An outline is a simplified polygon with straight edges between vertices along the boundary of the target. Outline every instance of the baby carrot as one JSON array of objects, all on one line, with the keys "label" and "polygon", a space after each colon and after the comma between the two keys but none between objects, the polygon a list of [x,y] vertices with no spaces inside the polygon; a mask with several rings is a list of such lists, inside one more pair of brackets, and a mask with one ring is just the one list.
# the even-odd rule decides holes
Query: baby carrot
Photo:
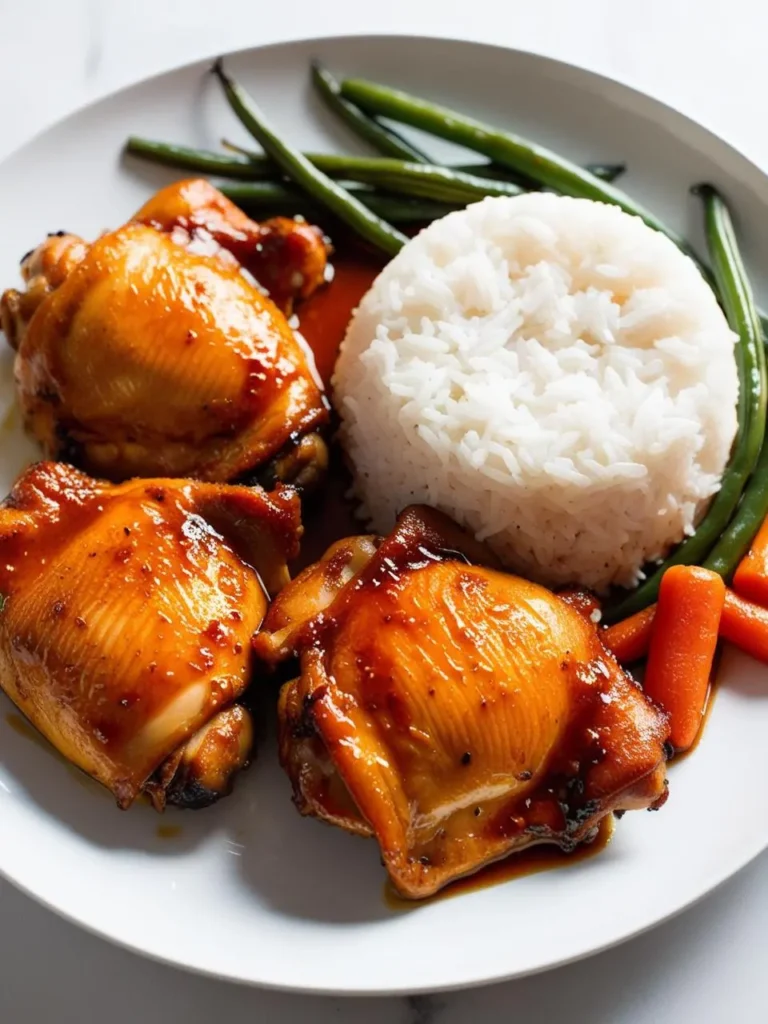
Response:
[{"label": "baby carrot", "polygon": [[661,581],[644,682],[644,692],[669,713],[671,742],[677,750],[686,750],[692,745],[700,728],[708,694],[710,674],[714,657],[725,596],[725,584],[718,574],[700,567],[676,565],[667,570]]},{"label": "baby carrot", "polygon": [[768,606],[768,517],[763,522],[746,555],[740,562],[733,576],[733,588],[739,595],[764,606]]},{"label": "baby carrot", "polygon": [[738,595],[729,589],[727,591],[720,624],[720,635],[756,659],[768,663],[768,609]]},{"label": "baby carrot", "polygon": [[614,655],[620,663],[627,664],[640,660],[648,653],[656,611],[656,603],[611,626],[601,633],[602,642]]}]

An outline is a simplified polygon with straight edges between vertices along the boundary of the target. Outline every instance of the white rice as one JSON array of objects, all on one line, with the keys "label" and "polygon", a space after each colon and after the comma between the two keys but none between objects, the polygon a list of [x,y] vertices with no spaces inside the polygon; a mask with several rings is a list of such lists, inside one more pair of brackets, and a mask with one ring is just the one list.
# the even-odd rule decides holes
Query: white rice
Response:
[{"label": "white rice", "polygon": [[433,223],[394,257],[365,296],[350,325],[334,375],[334,400],[342,420],[340,437],[354,471],[354,492],[369,527],[384,534],[405,504],[422,501],[442,509],[489,543],[508,567],[547,584],[579,583],[601,590],[613,583],[631,585],[641,577],[642,564],[660,557],[693,528],[718,486],[735,435],[738,386],[731,333],[713,294],[693,264],[667,238],[615,207],[537,192],[514,198],[491,198]]}]

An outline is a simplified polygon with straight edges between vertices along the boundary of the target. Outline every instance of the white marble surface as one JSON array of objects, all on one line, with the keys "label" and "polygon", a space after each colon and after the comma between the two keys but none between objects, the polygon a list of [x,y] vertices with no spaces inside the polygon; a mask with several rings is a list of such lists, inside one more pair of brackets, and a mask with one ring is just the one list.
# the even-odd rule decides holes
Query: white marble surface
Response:
[{"label": "white marble surface", "polygon": [[[261,0],[113,0],[37,0],[33,5],[0,0],[0,158],[27,138],[78,105],[132,80],[214,52],[299,36],[370,32],[423,33],[502,42],[574,61],[636,85],[696,117],[768,169],[768,129],[765,117],[765,51],[768,38],[768,7],[759,0],[477,0],[460,5],[438,0],[387,0],[386,4],[331,0],[324,5],[297,0],[267,9]],[[764,1022],[768,1017],[768,971],[764,968],[768,919],[768,856],[764,856],[697,907],[659,929],[589,961],[523,981],[465,993],[400,1000],[332,1000],[260,992],[195,977],[138,958],[79,931],[0,882],[0,1023],[39,1024],[61,1020],[89,1024],[208,1023],[215,1019],[242,1019],[279,1024],[368,1022],[374,1024],[454,1024],[506,1020],[537,1024],[563,1018],[577,1024],[648,1024],[675,1020],[705,1024]],[[709,821],[701,822],[702,840],[718,824],[716,807]],[[557,909],[542,907],[556,928]],[[471,936],[457,934],[456,942],[471,942]]]}]

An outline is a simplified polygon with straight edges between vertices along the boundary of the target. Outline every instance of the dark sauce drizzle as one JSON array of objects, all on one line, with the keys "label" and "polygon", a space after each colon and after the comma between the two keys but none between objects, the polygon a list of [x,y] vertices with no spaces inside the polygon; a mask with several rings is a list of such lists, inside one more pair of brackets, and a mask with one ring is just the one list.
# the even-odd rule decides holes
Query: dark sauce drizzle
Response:
[{"label": "dark sauce drizzle", "polygon": [[556,845],[541,843],[510,855],[489,865],[472,875],[456,880],[434,895],[423,900],[416,901],[406,899],[399,895],[389,879],[384,883],[384,902],[394,911],[412,911],[424,906],[469,892],[480,890],[530,875],[552,870],[572,867],[590,860],[605,850],[613,838],[615,817],[608,814],[601,822],[592,841],[583,843],[569,853]]}]

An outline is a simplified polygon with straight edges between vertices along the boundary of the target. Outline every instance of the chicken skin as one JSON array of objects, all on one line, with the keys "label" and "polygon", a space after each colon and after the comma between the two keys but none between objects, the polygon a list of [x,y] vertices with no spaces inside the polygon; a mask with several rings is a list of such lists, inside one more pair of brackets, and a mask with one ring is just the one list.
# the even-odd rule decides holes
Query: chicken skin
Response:
[{"label": "chicken skin", "polygon": [[298,654],[301,674],[280,693],[279,736],[281,761],[291,779],[298,809],[362,835],[375,835],[393,882],[403,896],[419,899],[490,862],[536,842],[553,842],[567,850],[593,837],[600,819],[613,810],[659,807],[666,797],[665,756],[668,723],[602,645],[593,622],[543,587],[498,571],[487,551],[444,516],[421,506],[404,511],[393,533],[383,541],[368,537],[339,542],[280,593],[253,642],[258,655],[271,664]]},{"label": "chicken skin", "polygon": [[[7,291],[0,302],[3,331],[17,351],[15,366],[17,392],[27,429],[40,442],[48,458],[64,458],[94,475],[118,481],[135,476],[180,476],[219,482],[233,481],[277,465],[282,476],[307,484],[323,473],[327,458],[326,447],[316,432],[328,419],[327,404],[304,346],[276,305],[251,283],[230,251],[220,247],[219,239],[243,250],[246,240],[260,260],[264,255],[253,235],[261,226],[250,221],[211,187],[193,189],[194,181],[165,189],[137,215],[138,219],[90,244],[72,235],[52,235],[22,261],[26,292]],[[297,288],[310,288],[310,277],[295,269],[305,257],[293,263],[287,228],[270,250],[273,268],[291,266]],[[201,208],[196,222],[194,201]]]},{"label": "chicken skin", "polygon": [[62,463],[40,463],[26,471],[0,509],[0,684],[14,703],[63,755],[113,792],[120,807],[126,808],[144,791],[159,810],[169,801],[182,806],[203,806],[229,791],[233,775],[249,761],[253,726],[247,711],[235,704],[252,678],[253,662],[250,640],[265,615],[269,598],[288,581],[286,560],[296,556],[301,529],[297,493],[285,486],[270,494],[259,489],[170,479],[136,480],[119,486],[95,480]]}]

